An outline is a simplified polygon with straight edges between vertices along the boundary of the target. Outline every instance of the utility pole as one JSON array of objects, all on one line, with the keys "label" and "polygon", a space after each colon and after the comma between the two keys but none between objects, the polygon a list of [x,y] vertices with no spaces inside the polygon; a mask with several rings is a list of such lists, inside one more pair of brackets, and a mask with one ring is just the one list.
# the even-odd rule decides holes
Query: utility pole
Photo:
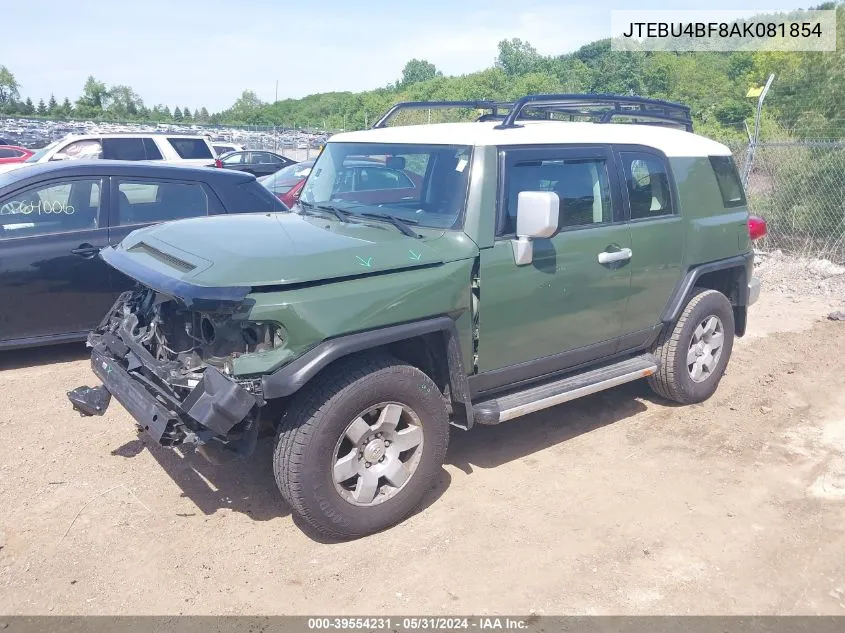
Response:
[{"label": "utility pole", "polygon": [[749,144],[742,176],[742,182],[743,186],[747,186],[753,164],[754,154],[759,140],[761,117],[763,102],[775,77],[774,73],[770,75],[766,83],[759,96],[756,110],[754,135]]},{"label": "utility pole", "polygon": [[[278,151],[277,147],[278,145],[278,140],[276,127],[274,123],[273,129],[274,147],[274,151]],[[275,89],[274,106],[278,101],[278,79],[276,79],[275,85]]]}]

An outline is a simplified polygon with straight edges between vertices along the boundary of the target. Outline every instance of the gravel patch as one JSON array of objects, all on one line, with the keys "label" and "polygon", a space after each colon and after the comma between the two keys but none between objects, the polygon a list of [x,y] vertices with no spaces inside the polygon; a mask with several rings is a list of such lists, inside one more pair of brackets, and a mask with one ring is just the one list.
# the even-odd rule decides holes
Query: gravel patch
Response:
[{"label": "gravel patch", "polygon": [[840,299],[845,306],[845,267],[825,259],[814,259],[789,255],[778,250],[770,252],[759,252],[755,254],[755,274],[761,278],[765,291],[779,293],[787,295],[818,296],[834,299]]}]

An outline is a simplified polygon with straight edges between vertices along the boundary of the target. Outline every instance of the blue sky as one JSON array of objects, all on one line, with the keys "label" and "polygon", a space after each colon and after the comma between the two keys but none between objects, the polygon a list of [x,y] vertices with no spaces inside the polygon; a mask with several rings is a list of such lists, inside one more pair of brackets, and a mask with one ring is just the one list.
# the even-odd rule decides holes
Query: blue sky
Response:
[{"label": "blue sky", "polygon": [[[280,98],[337,90],[361,90],[383,86],[399,77],[406,61],[414,57],[428,59],[446,74],[469,73],[492,65],[500,39],[518,37],[529,41],[543,54],[569,52],[586,43],[609,35],[610,9],[632,9],[630,2],[599,0],[571,4],[553,0],[468,0],[382,1],[317,0],[292,2],[279,0],[85,0],[80,4],[60,0],[0,0],[0,22],[5,37],[0,38],[0,62],[15,74],[25,96],[76,99],[89,73],[110,85],[120,83],[132,86],[150,107],[158,103],[193,108],[207,106],[212,112],[229,106],[245,88],[253,90],[265,101],[272,101],[277,78]],[[694,0],[681,5],[686,9],[774,10],[809,6],[795,1]],[[676,2],[640,0],[636,9],[681,8]]]}]

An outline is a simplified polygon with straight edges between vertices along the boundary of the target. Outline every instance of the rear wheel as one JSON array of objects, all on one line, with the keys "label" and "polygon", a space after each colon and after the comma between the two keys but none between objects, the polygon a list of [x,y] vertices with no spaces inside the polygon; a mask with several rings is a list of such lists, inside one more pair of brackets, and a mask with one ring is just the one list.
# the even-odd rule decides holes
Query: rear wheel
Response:
[{"label": "rear wheel", "polygon": [[354,538],[381,530],[402,520],[411,512],[431,485],[445,457],[449,432],[446,405],[441,393],[431,379],[418,369],[387,356],[370,356],[343,360],[316,378],[299,394],[283,416],[274,453],[274,472],[281,493],[299,515],[319,532],[333,538]]},{"label": "rear wheel", "polygon": [[697,403],[707,399],[714,393],[723,375],[731,354],[734,336],[734,320],[732,307],[728,299],[720,292],[708,289],[696,288],[675,325],[671,328],[666,328],[658,340],[653,351],[659,362],[658,372],[649,377],[648,382],[655,392],[665,398],[683,404]]}]

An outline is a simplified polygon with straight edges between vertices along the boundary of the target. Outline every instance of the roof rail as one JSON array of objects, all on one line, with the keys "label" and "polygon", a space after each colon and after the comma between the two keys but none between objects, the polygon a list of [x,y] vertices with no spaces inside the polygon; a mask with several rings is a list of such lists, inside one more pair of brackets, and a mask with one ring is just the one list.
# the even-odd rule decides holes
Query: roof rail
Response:
[{"label": "roof rail", "polygon": [[607,123],[618,117],[626,117],[648,120],[643,122],[660,122],[676,125],[690,132],[693,129],[689,106],[666,101],[635,96],[625,96],[602,94],[546,94],[544,95],[528,95],[517,100],[497,129],[504,129],[518,127],[517,121],[527,109],[543,113],[548,118],[554,113],[576,116],[598,117],[598,122]]},{"label": "roof rail", "polygon": [[477,109],[490,110],[492,115],[499,117],[498,109],[503,107],[508,108],[512,107],[513,103],[504,103],[485,100],[476,100],[472,101],[423,101],[401,102],[394,105],[377,121],[373,124],[372,129],[385,127],[390,120],[401,111],[415,109],[436,109],[459,108]]},{"label": "roof rail", "polygon": [[[505,129],[519,127],[517,120],[551,119],[553,114],[565,115],[582,118],[586,117],[601,123],[611,122],[615,118],[626,117],[632,119],[634,123],[678,127],[690,132],[694,130],[689,107],[682,104],[636,96],[626,96],[603,94],[545,94],[524,96],[513,102],[499,102],[488,100],[464,101],[421,101],[396,103],[371,127],[376,128],[384,127],[400,111],[414,109],[470,108],[490,111],[478,117],[477,121],[502,120],[496,129]],[[501,109],[508,111],[502,114]]]}]

